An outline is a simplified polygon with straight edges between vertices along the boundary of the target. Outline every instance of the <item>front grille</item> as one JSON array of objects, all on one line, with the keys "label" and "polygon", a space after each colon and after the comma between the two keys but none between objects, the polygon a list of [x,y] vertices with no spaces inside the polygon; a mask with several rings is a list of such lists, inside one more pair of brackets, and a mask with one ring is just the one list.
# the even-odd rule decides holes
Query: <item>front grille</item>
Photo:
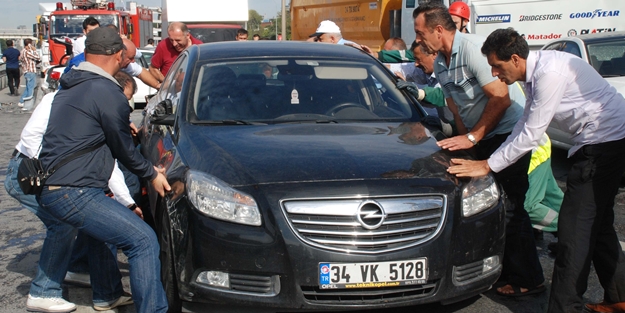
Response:
[{"label": "front grille", "polygon": [[304,296],[308,301],[321,303],[326,302],[339,302],[347,304],[360,304],[370,302],[376,302],[382,300],[390,300],[399,298],[402,300],[413,298],[422,298],[433,294],[436,287],[436,282],[428,282],[427,284],[414,286],[408,286],[381,288],[374,288],[370,289],[366,288],[348,289],[321,289],[317,286],[300,286]]},{"label": "front grille", "polygon": [[459,285],[471,282],[480,277],[483,273],[483,261],[482,260],[459,266],[453,266],[453,278],[456,285]]},{"label": "front grille", "polygon": [[279,294],[280,290],[280,283],[279,276],[266,276],[248,275],[229,273],[230,283],[230,290],[245,293],[259,295],[271,296]]},{"label": "front grille", "polygon": [[282,208],[290,226],[300,239],[311,245],[329,250],[353,253],[376,254],[407,248],[421,244],[433,238],[442,228],[446,214],[446,199],[444,195],[429,195],[398,198],[350,199],[310,199],[302,200],[292,199],[282,201]]}]

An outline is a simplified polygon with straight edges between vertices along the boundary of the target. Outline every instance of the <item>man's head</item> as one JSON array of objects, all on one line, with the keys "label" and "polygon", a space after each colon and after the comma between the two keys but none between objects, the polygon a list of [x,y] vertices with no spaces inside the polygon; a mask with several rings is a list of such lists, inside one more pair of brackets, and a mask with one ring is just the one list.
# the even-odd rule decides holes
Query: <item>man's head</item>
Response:
[{"label": "man's head", "polygon": [[383,50],[389,51],[392,50],[406,50],[407,48],[405,41],[401,38],[397,37],[394,37],[389,39],[384,43]]},{"label": "man's head", "polygon": [[185,23],[178,22],[174,22],[169,24],[168,29],[168,38],[176,51],[181,52],[183,51],[192,44],[191,40],[191,36],[188,28]]},{"label": "man's head", "polygon": [[124,58],[122,62],[122,68],[126,68],[129,64],[135,62],[136,51],[136,47],[134,43],[130,40],[124,37],[123,42],[123,43],[126,48],[126,50]]},{"label": "man's head", "polygon": [[85,46],[85,55],[86,61],[93,63],[95,65],[100,67],[109,74],[113,75],[122,68],[123,59],[125,56],[125,47],[119,34],[110,28],[100,27],[89,32],[86,37]]},{"label": "man's head", "polygon": [[319,25],[315,33],[308,37],[314,37],[317,42],[333,43],[334,44],[338,43],[338,41],[342,39],[341,31],[337,24],[329,20],[323,20]]},{"label": "man's head", "polygon": [[99,21],[95,18],[91,16],[89,16],[83,21],[82,25],[84,34],[87,34],[92,30],[99,27],[100,26]]},{"label": "man's head", "polygon": [[470,10],[467,4],[461,1],[456,1],[449,6],[449,12],[455,24],[457,29],[461,32],[466,32],[466,28],[469,22],[470,18]]},{"label": "man's head", "polygon": [[443,37],[454,33],[456,31],[456,27],[446,7],[441,4],[423,4],[413,11],[414,24],[416,36],[416,42],[424,46],[430,52],[440,51],[443,46]]},{"label": "man's head", "polygon": [[149,45],[153,45],[154,43],[154,39],[150,38],[147,40],[147,42]]},{"label": "man's head", "polygon": [[133,78],[128,74],[122,71],[118,71],[114,76],[114,77],[122,88],[124,88],[124,93],[127,99],[129,100],[133,98],[133,96],[137,91],[137,84]]},{"label": "man's head", "polygon": [[237,30],[236,41],[247,41],[248,39],[248,31],[242,28]]},{"label": "man's head", "polygon": [[11,39],[7,40],[6,39],[6,43],[8,47],[12,47],[14,44],[13,45],[13,40],[9,40]]},{"label": "man's head", "polygon": [[256,41],[260,40],[260,36],[258,34],[254,34],[253,36],[253,40]]},{"label": "man's head", "polygon": [[412,50],[414,57],[416,66],[421,69],[424,73],[428,74],[432,74],[434,71],[434,62],[437,56],[437,52],[432,53],[428,52],[424,46],[418,44],[413,46],[413,50]]},{"label": "man's head", "polygon": [[25,39],[24,40],[24,46],[27,47],[31,45],[32,45],[33,40],[29,38]]},{"label": "man's head", "polygon": [[511,27],[506,29],[497,29],[488,36],[481,49],[482,53],[487,56],[488,63],[492,68],[492,75],[497,77],[503,82],[509,85],[517,81],[525,81],[526,77],[526,61],[529,54],[529,46],[523,37]]}]

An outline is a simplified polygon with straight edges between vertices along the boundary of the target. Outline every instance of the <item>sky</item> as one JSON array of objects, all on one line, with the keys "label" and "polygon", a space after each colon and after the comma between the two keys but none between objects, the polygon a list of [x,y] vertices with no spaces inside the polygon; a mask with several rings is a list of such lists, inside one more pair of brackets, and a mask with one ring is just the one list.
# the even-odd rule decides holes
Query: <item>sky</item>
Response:
[{"label": "sky", "polygon": [[[53,0],[2,0],[0,15],[0,29],[14,29],[21,25],[25,25],[28,30],[32,29],[32,24],[36,23],[36,16],[40,14],[39,3],[44,2],[57,2]],[[249,9],[253,9],[266,18],[273,18],[281,8],[281,0],[248,0]],[[136,0],[137,4],[148,6],[161,6],[161,0]],[[121,5],[121,0],[115,0],[117,7]],[[70,0],[58,0],[65,3]],[[205,1],[203,0],[195,0],[198,1]],[[290,2],[287,0],[287,4]]]}]

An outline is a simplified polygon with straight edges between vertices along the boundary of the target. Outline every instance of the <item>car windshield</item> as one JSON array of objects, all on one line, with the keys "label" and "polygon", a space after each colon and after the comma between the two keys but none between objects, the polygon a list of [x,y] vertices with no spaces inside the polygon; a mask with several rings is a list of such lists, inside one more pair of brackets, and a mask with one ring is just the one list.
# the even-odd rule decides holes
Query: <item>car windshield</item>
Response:
[{"label": "car windshield", "polygon": [[152,64],[151,63],[151,59],[154,53],[153,51],[148,51],[142,50],[142,52],[141,52],[148,65]]},{"label": "car windshield", "polygon": [[235,120],[258,120],[268,123],[278,123],[299,121],[334,122],[342,120],[407,120],[418,114],[409,99],[396,88],[394,82],[379,64],[373,63],[327,60],[303,59],[285,59],[223,62],[216,64],[202,64],[198,65],[193,98],[191,121],[196,122]]},{"label": "car windshield", "polygon": [[53,36],[70,35],[83,34],[82,24],[85,19],[90,16],[94,17],[99,21],[100,25],[107,25],[112,24],[119,27],[117,20],[116,15],[112,14],[92,15],[71,15],[55,14],[50,17],[51,21],[51,27],[50,34]]},{"label": "car windshield", "polygon": [[605,77],[618,76],[625,76],[625,40],[620,39],[616,41],[613,41],[589,44],[587,46],[590,62],[593,67],[599,72],[599,74]]}]

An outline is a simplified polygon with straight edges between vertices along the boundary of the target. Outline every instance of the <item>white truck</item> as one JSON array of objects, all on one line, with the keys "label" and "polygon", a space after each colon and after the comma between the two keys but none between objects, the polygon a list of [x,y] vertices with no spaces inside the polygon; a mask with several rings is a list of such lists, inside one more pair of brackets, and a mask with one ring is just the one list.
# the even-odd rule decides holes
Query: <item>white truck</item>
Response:
[{"label": "white truck", "polygon": [[183,22],[188,26],[192,36],[200,40],[204,43],[222,41],[235,41],[237,29],[245,28],[246,24],[249,19],[248,0],[205,0],[201,1],[189,0],[162,0],[162,38],[167,38],[167,27],[170,22]]},{"label": "white truck", "polygon": [[[616,0],[474,0],[464,0],[469,6],[471,10],[471,17],[469,29],[471,33],[487,36],[496,29],[512,27],[523,35],[532,49],[538,49],[550,40],[575,35],[621,30],[625,30],[625,1]],[[402,0],[401,21],[401,37],[408,43],[414,41],[415,37],[412,12],[419,4],[427,2],[438,2],[447,5],[456,1],[450,0],[434,0],[428,1],[418,0]]]}]

